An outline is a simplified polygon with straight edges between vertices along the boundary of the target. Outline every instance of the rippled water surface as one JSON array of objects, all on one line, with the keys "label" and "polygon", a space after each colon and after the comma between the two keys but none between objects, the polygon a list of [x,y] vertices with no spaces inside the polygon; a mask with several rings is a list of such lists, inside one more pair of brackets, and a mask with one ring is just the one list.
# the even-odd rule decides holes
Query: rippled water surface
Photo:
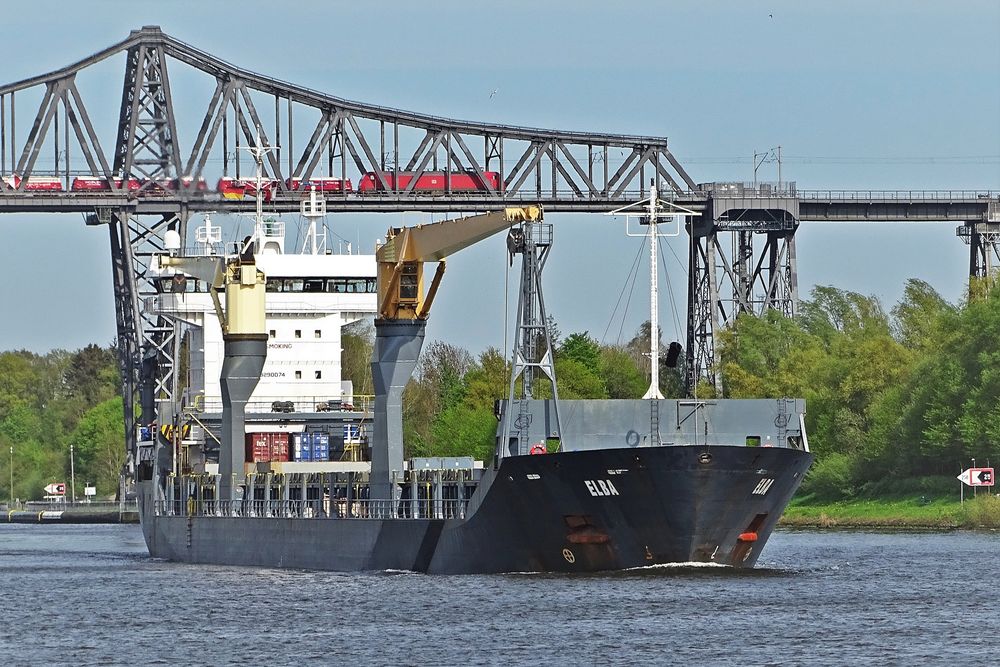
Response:
[{"label": "rippled water surface", "polygon": [[994,663],[1000,644],[1000,620],[994,587],[1000,570],[1000,535],[994,533],[776,532],[755,570],[742,572],[718,567],[661,567],[607,575],[426,576],[407,573],[347,574],[174,564],[149,558],[137,526],[54,526],[0,525],[0,664],[420,664],[736,664],[740,665]]}]

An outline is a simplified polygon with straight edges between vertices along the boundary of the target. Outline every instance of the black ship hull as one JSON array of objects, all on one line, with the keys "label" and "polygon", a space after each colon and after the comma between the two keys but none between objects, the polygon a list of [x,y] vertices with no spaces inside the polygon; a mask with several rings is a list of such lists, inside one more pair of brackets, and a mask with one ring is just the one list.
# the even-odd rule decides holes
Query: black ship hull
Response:
[{"label": "black ship hull", "polygon": [[153,482],[141,483],[140,510],[146,543],[152,556],[182,562],[344,571],[397,570],[447,574],[517,572],[587,572],[686,562],[713,563],[751,568],[813,459],[812,454],[787,447],[678,446],[608,449],[503,458],[498,470],[487,470],[462,519],[269,518],[163,515],[155,511]]}]

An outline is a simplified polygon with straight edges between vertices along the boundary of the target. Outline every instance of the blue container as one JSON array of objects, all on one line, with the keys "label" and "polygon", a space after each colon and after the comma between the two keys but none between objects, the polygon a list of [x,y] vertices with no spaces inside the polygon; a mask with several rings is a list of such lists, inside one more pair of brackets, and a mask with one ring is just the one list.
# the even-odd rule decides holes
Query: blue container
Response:
[{"label": "blue container", "polygon": [[314,445],[312,451],[313,461],[325,461],[329,460],[329,450],[328,446],[318,445]]},{"label": "blue container", "polygon": [[311,440],[308,433],[293,433],[291,441],[292,447],[292,460],[297,461],[308,461],[312,460],[312,455]]},{"label": "blue container", "polygon": [[328,433],[317,432],[312,435],[312,443],[314,447],[318,446],[322,446],[328,448],[329,446],[330,437]]}]

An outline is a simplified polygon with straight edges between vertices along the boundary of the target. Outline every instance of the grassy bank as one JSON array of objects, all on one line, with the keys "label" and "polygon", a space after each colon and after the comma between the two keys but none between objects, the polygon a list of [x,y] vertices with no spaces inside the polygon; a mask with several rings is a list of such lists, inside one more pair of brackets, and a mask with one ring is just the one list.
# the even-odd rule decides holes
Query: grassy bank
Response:
[{"label": "grassy bank", "polygon": [[821,501],[811,496],[804,496],[793,500],[783,515],[780,525],[786,527],[819,527],[823,528],[854,527],[935,528],[940,529],[963,528],[1000,528],[1000,497],[981,492],[976,498],[967,498],[965,503],[961,504],[958,499],[933,498],[920,495],[886,498],[871,498],[834,501]]}]

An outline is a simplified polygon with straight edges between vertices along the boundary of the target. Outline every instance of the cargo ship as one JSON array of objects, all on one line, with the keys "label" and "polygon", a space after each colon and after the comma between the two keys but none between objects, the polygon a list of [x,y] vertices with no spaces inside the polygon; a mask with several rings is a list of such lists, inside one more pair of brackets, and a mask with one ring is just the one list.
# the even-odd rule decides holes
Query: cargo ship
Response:
[{"label": "cargo ship", "polygon": [[[539,207],[509,208],[482,215],[390,231],[374,255],[344,255],[322,252],[285,253],[279,224],[262,220],[260,184],[255,232],[228,255],[204,241],[217,238],[210,227],[198,229],[199,252],[185,255],[181,238],[168,238],[167,251],[154,265],[165,288],[149,306],[185,325],[189,333],[189,385],[178,405],[157,406],[171,426],[149,424],[141,431],[137,489],[144,538],[152,556],[182,562],[347,571],[402,570],[426,573],[589,572],[678,563],[712,563],[751,568],[811,463],[802,400],[663,399],[652,363],[650,392],[636,400],[559,400],[540,276],[553,239]],[[512,257],[521,256],[521,284],[509,395],[496,403],[497,428],[493,460],[482,463],[466,457],[404,459],[401,394],[417,362],[431,305],[443,278],[446,256],[502,230]],[[373,401],[358,396],[340,378],[340,326],[374,314]],[[656,238],[657,202],[654,188],[646,221]],[[302,212],[322,213],[314,188]],[[437,271],[425,287],[424,263],[437,262]],[[546,382],[550,398],[534,398]],[[655,324],[655,272],[652,305]]]}]

